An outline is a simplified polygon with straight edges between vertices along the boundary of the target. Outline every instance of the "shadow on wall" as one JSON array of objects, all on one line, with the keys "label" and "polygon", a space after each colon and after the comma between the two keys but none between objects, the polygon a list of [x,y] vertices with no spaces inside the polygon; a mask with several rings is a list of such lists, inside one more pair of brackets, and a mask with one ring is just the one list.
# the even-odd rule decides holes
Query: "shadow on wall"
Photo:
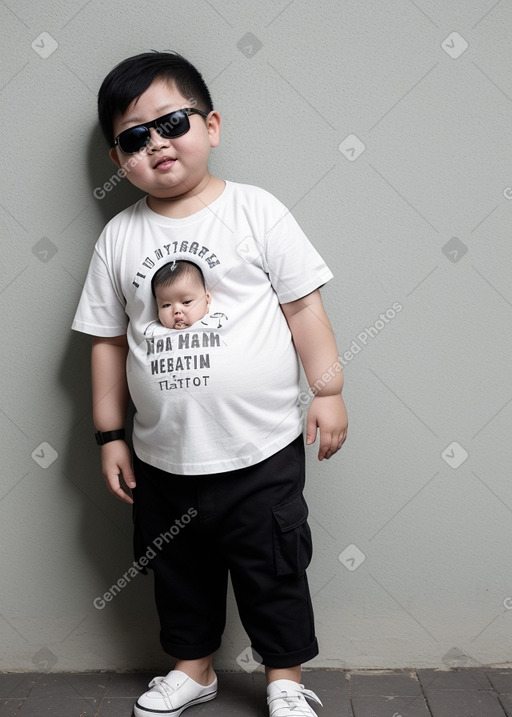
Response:
[{"label": "shadow on wall", "polygon": [[[101,472],[100,449],[95,443],[91,404],[90,359],[91,337],[70,330],[69,340],[63,351],[59,374],[59,379],[73,407],[73,418],[61,456],[63,479],[72,483],[81,497],[81,519],[77,527],[77,542],[82,548],[93,579],[86,581],[85,608],[88,616],[81,625],[80,632],[87,636],[83,669],[94,668],[94,655],[102,654],[99,668],[132,669],[157,669],[165,664],[166,659],[158,641],[158,623],[152,595],[153,583],[152,576],[135,575],[132,545],[132,511],[130,506],[119,501],[108,492]],[[117,173],[117,169],[108,156],[108,149],[100,130],[97,126],[90,136],[87,166],[90,186],[96,200],[95,208],[103,224],[124,208],[132,204],[143,195]],[[97,236],[83,249],[86,266],[92,253]]]}]

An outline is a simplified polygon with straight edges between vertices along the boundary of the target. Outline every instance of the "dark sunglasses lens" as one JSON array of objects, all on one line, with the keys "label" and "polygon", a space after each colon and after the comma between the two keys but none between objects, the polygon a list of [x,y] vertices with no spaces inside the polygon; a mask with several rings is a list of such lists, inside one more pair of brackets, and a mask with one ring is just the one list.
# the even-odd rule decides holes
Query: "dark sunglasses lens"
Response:
[{"label": "dark sunglasses lens", "polygon": [[147,143],[150,137],[147,127],[141,126],[137,126],[129,129],[119,135],[118,140],[118,144],[122,151],[129,154],[135,153],[144,147]]},{"label": "dark sunglasses lens", "polygon": [[160,135],[166,138],[174,138],[183,135],[190,129],[190,125],[188,116],[185,112],[178,110],[163,117],[159,123],[158,122],[157,130]]},{"label": "dark sunglasses lens", "polygon": [[[190,128],[190,124],[188,114],[180,109],[160,118],[157,124],[151,122],[149,126],[155,126],[157,133],[166,138],[176,138],[188,132]],[[150,139],[150,132],[146,126],[141,125],[126,130],[119,135],[117,141],[118,145],[122,151],[128,154],[136,153],[145,147]]]}]

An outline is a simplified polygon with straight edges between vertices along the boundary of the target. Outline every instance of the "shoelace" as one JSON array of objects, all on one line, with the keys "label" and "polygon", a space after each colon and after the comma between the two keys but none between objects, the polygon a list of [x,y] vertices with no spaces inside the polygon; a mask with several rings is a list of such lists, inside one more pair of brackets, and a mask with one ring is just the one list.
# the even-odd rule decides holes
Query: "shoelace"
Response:
[{"label": "shoelace", "polygon": [[300,711],[294,713],[294,717],[311,717],[311,711],[304,698],[307,698],[321,706],[323,706],[321,701],[313,691],[306,689],[301,684],[300,687],[296,692],[291,694],[286,691],[283,691],[271,697],[267,697],[267,703],[269,706],[277,700],[282,700],[287,704],[291,711],[300,710]]},{"label": "shoelace", "polygon": [[166,676],[160,676],[152,679],[148,686],[150,689],[154,689],[161,694],[164,700],[165,704],[167,708],[172,709],[173,707],[170,699],[175,691],[184,684],[186,680],[176,688],[173,687],[164,681]]}]

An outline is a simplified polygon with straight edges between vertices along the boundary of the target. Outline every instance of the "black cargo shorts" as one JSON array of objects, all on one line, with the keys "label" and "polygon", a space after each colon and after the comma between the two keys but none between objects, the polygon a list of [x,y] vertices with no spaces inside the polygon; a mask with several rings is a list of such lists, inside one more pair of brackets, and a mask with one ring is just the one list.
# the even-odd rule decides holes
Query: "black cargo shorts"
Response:
[{"label": "black cargo shorts", "polygon": [[205,475],[175,475],[155,468],[133,457],[137,486],[134,492],[135,558],[154,571],[156,605],[161,625],[161,643],[164,650],[178,659],[197,659],[208,655],[219,648],[226,621],[226,595],[229,573],[242,623],[250,639],[258,660],[271,668],[294,667],[318,655],[310,593],[305,572],[312,555],[311,531],[307,522],[308,510],[303,494],[305,475],[304,443],[302,434],[290,444],[260,463],[230,472]]}]

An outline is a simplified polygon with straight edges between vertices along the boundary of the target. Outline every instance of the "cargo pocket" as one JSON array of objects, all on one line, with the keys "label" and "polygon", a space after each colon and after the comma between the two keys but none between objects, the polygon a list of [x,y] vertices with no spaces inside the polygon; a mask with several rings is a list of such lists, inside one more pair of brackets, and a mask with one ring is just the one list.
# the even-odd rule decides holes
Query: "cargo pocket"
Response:
[{"label": "cargo pocket", "polygon": [[302,494],[298,494],[273,507],[274,523],[274,551],[276,571],[277,575],[301,576],[311,561],[312,553],[312,541],[310,528],[307,522],[308,510],[306,502]]}]

